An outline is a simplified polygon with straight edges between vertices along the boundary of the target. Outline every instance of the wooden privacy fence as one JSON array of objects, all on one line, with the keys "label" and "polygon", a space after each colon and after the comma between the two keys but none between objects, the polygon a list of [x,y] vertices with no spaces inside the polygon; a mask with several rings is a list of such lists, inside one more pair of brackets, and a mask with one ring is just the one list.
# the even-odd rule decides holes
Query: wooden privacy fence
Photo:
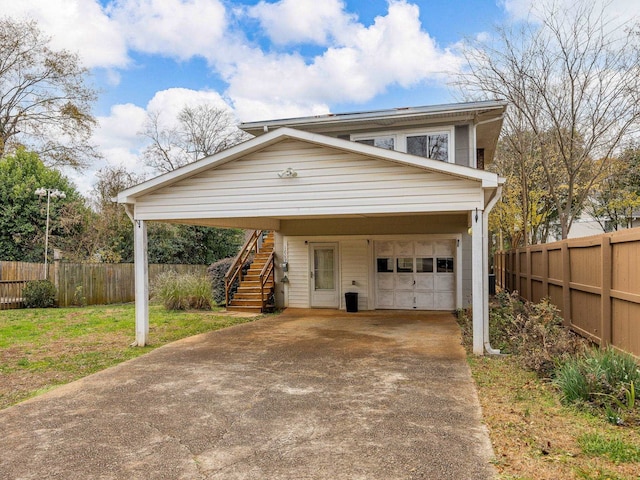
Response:
[{"label": "wooden privacy fence", "polygon": [[[82,299],[88,305],[92,305],[133,302],[135,297],[134,280],[134,264],[82,264],[55,262],[49,265],[48,279],[56,285],[59,306],[69,306],[77,303]],[[0,262],[0,308],[16,308],[21,303],[22,289],[28,280],[44,279],[44,264],[20,262]],[[182,265],[150,264],[149,269],[149,279],[151,283],[161,273],[172,271],[182,274],[187,273],[193,273],[205,276],[208,265]]]},{"label": "wooden privacy fence", "polygon": [[494,268],[498,285],[510,291],[516,290],[525,299],[536,302],[546,297],[559,308],[566,325],[578,333],[603,346],[610,345],[640,357],[640,228],[636,228],[598,236],[566,240],[548,244],[534,245],[524,248],[495,254]]}]

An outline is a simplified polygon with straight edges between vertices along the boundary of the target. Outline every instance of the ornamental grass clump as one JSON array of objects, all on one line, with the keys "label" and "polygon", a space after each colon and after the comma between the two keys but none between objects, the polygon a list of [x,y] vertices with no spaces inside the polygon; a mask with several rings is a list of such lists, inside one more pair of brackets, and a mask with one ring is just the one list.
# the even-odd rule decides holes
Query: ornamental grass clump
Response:
[{"label": "ornamental grass clump", "polygon": [[151,288],[151,294],[153,299],[162,303],[167,310],[186,310],[190,309],[205,310],[210,310],[215,304],[211,289],[211,283],[204,277],[192,274],[178,274],[175,272],[168,272],[158,275],[155,279]]},{"label": "ornamental grass clump", "polygon": [[570,404],[602,411],[611,423],[625,423],[625,418],[637,420],[640,413],[638,403],[636,399],[636,392],[640,385],[640,367],[634,358],[628,354],[609,348],[605,349],[593,349],[564,363],[556,370],[555,383],[561,391],[562,401],[566,404]]}]

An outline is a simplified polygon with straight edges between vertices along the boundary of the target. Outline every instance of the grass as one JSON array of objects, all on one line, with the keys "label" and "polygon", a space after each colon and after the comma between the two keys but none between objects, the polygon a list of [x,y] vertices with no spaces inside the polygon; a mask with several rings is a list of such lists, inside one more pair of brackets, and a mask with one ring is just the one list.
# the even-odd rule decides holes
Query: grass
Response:
[{"label": "grass", "polygon": [[469,364],[477,386],[485,423],[489,430],[496,457],[495,466],[502,480],[531,479],[638,480],[640,476],[640,426],[621,427],[612,425],[603,418],[562,404],[559,391],[548,381],[541,380],[532,372],[524,370],[513,356],[483,357],[468,356]]},{"label": "grass", "polygon": [[0,408],[4,408],[60,385],[141,355],[164,344],[193,335],[249,321],[253,318],[231,316],[222,311],[167,311],[160,305],[150,305],[150,345],[142,348],[129,348],[134,336],[134,305],[128,304],[77,308],[8,310],[0,311]]},{"label": "grass", "polygon": [[615,463],[640,462],[640,446],[627,442],[618,435],[607,437],[598,433],[591,433],[582,435],[577,439],[583,453],[592,456],[605,456]]}]

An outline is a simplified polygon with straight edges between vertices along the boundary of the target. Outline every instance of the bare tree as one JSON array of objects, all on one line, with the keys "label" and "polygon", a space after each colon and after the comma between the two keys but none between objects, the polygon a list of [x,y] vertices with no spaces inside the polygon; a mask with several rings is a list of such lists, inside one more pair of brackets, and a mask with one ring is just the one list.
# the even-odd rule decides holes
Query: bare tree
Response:
[{"label": "bare tree", "polygon": [[162,173],[168,172],[199,159],[219,152],[245,140],[250,137],[235,126],[235,119],[228,110],[210,105],[200,105],[195,107],[185,106],[177,116],[177,127],[165,127],[161,124],[159,112],[150,112],[142,135],[151,140],[151,144],[146,148],[143,154],[147,165]]},{"label": "bare tree", "polygon": [[544,171],[550,196],[558,212],[562,238],[566,238],[573,221],[583,208],[595,183],[603,170],[637,128],[640,117],[640,70],[638,37],[628,25],[616,25],[607,19],[605,8],[597,9],[594,1],[575,2],[571,9],[562,9],[554,4],[543,3],[535,19],[518,29],[500,28],[490,40],[471,43],[464,52],[469,67],[458,82],[467,95],[476,98],[482,96],[505,98],[511,103],[507,116],[516,116],[518,120],[505,122],[505,126],[530,131],[536,140],[539,153],[537,160]]},{"label": "bare tree", "polygon": [[23,145],[38,153],[48,166],[69,166],[79,169],[87,165],[91,159],[99,156],[89,142],[91,134],[96,122],[90,112],[92,103],[96,98],[96,92],[85,84],[87,70],[81,66],[78,55],[65,50],[56,51],[49,48],[49,38],[44,36],[34,21],[20,21],[8,18],[0,18],[0,157],[15,150],[16,146]]}]

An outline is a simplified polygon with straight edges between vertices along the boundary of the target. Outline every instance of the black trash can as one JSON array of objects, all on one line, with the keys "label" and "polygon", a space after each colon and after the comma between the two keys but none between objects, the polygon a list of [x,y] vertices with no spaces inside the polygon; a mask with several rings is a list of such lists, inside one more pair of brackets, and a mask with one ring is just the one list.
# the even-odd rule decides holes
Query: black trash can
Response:
[{"label": "black trash can", "polygon": [[346,294],[345,292],[345,297],[346,311],[349,312],[358,312],[358,293],[356,292],[347,292]]},{"label": "black trash can", "polygon": [[489,294],[491,295],[495,295],[496,293],[496,275],[494,274],[489,274],[489,278],[488,279],[489,283],[488,288],[489,286]]}]

